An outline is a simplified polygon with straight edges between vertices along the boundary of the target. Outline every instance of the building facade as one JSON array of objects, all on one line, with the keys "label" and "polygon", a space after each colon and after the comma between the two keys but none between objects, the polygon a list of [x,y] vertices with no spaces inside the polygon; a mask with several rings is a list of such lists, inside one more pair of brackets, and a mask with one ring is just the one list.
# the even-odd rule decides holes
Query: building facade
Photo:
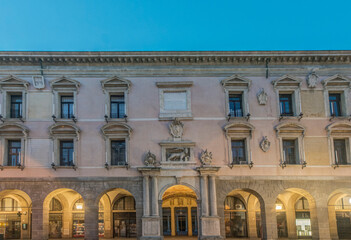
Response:
[{"label": "building facade", "polygon": [[351,239],[351,96],[351,51],[279,51],[273,52],[0,52],[0,239],[33,239],[37,240],[67,238],[103,239],[120,238],[155,239],[183,236],[204,239]]}]

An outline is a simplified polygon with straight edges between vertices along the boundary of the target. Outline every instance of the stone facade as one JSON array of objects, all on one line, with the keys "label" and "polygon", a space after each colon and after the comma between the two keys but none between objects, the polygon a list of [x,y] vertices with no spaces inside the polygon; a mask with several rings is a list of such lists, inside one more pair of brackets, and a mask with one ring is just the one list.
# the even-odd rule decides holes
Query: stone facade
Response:
[{"label": "stone facade", "polygon": [[[0,236],[39,240],[82,237],[89,239],[128,237],[143,239],[161,239],[172,236],[184,235],[201,239],[241,238],[248,239],[295,239],[303,237],[315,239],[348,239],[347,218],[351,219],[350,147],[351,143],[351,101],[350,96],[351,78],[351,51],[309,52],[290,52],[105,52],[97,53],[71,52],[0,52],[0,170]],[[72,164],[62,165],[60,142],[72,141]],[[112,117],[111,96],[122,96],[125,106],[123,116]],[[125,143],[123,163],[113,161],[113,143],[117,141]],[[71,96],[73,102],[72,117],[64,118],[61,96]],[[9,164],[11,141],[18,141],[21,146],[14,165]],[[292,164],[284,146],[287,141],[295,141],[294,154],[298,161]],[[281,95],[289,95],[292,114],[282,114]],[[12,117],[13,96],[22,96],[20,115]],[[330,104],[330,95],[339,96],[339,114]],[[339,139],[345,144],[345,155],[341,156],[336,144]],[[233,144],[243,143],[242,152],[235,156]],[[241,104],[239,108],[232,107],[231,98],[237,98]]]}]

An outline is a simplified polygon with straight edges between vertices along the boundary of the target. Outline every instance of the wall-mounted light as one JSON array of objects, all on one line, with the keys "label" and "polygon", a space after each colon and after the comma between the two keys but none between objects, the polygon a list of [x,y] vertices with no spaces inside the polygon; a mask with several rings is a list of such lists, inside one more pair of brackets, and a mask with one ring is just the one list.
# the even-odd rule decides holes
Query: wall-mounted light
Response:
[{"label": "wall-mounted light", "polygon": [[282,205],[280,204],[276,204],[276,210],[282,210]]},{"label": "wall-mounted light", "polygon": [[78,210],[82,210],[83,208],[83,203],[76,203],[76,209]]}]

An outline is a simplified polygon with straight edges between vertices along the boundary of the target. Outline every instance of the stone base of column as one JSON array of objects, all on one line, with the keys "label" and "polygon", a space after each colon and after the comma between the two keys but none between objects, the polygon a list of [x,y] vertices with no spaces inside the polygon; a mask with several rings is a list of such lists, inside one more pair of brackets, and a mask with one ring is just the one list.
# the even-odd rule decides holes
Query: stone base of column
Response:
[{"label": "stone base of column", "polygon": [[160,217],[156,216],[149,216],[147,217],[142,217],[142,235],[140,239],[145,240],[157,239],[162,240],[163,238],[163,236],[161,236],[160,221]]},{"label": "stone base of column", "polygon": [[220,217],[206,216],[207,217],[203,217],[205,216],[201,217],[201,227],[202,231],[200,235],[200,239],[212,240],[219,239],[223,239],[223,238],[220,234]]}]

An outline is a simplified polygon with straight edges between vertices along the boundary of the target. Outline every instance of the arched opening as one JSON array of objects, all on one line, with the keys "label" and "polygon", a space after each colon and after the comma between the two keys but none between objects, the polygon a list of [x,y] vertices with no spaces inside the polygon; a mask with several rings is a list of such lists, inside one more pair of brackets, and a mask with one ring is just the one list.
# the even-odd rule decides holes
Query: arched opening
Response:
[{"label": "arched opening", "polygon": [[225,223],[225,234],[227,238],[253,238],[262,237],[263,233],[262,229],[261,210],[261,204],[259,199],[255,195],[248,191],[242,190],[235,190],[230,192],[225,199],[224,205]]},{"label": "arched opening", "polygon": [[137,238],[136,213],[136,208],[135,199],[131,193],[126,190],[122,189],[114,189],[107,192],[100,198],[99,207],[99,237],[110,238]]},{"label": "arched opening", "polygon": [[31,200],[27,194],[19,190],[7,190],[0,192],[0,239],[30,239],[31,235]]},{"label": "arched opening", "polygon": [[329,199],[328,204],[330,230],[331,236],[336,239],[351,239],[351,192],[349,189],[337,190]]},{"label": "arched opening", "polygon": [[81,195],[75,191],[70,189],[57,189],[49,194],[45,199],[43,205],[43,227],[45,235],[47,235],[49,239],[70,238],[84,238],[85,234],[85,230],[84,219],[85,214],[84,201]]},{"label": "arched opening", "polygon": [[195,192],[190,188],[186,186],[182,185],[176,185],[167,189],[164,193],[162,197],[162,230],[164,236],[198,236],[198,218],[197,197]]},{"label": "arched opening", "polygon": [[288,236],[287,223],[286,212],[286,208],[283,202],[279,199],[278,200],[277,198],[275,207],[276,211],[277,225],[278,238],[287,238]]},{"label": "arched opening", "polygon": [[304,197],[302,197],[296,201],[295,205],[296,225],[297,230],[297,234],[299,238],[310,237],[311,239],[312,235],[311,221],[310,210],[308,200]]}]

